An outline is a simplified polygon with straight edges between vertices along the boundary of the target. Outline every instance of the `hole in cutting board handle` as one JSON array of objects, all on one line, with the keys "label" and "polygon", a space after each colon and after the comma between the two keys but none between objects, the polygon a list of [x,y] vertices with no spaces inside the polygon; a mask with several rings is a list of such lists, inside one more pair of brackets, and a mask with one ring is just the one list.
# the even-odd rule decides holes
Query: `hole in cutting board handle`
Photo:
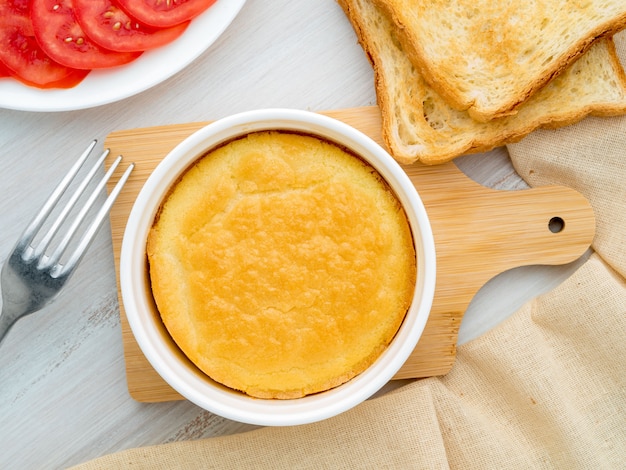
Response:
[{"label": "hole in cutting board handle", "polygon": [[552,217],[549,222],[548,225],[549,230],[553,233],[559,233],[563,230],[565,225],[565,221],[560,217],[556,216],[557,217]]}]

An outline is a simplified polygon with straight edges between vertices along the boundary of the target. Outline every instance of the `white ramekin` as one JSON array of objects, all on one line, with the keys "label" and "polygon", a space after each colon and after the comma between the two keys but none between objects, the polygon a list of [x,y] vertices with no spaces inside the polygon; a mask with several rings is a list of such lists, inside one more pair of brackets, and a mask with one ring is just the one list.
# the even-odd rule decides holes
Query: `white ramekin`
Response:
[{"label": "white ramekin", "polygon": [[[428,216],[414,186],[404,171],[386,151],[370,138],[343,122],[312,112],[287,109],[268,109],[246,112],[221,119],[199,130],[182,142],[168,154],[149,177],[136,199],[126,226],[121,250],[120,277],[123,303],[130,326],[138,344],[150,363],[168,384],[188,400],[209,411],[230,419],[251,424],[279,426],[304,424],[332,417],[359,404],[376,392],[396,374],[414,349],[424,329],[433,300],[436,274],[435,248]],[[146,240],[155,215],[166,193],[187,167],[213,147],[234,138],[251,132],[270,129],[296,131],[319,136],[346,147],[367,161],[380,173],[395,192],[406,212],[413,234],[416,251],[417,277],[413,301],[395,338],[375,363],[366,370],[346,383],[331,390],[297,399],[285,400],[269,400],[253,398],[214,382],[192,364],[177,347],[162,324],[151,293],[147,267]]]}]

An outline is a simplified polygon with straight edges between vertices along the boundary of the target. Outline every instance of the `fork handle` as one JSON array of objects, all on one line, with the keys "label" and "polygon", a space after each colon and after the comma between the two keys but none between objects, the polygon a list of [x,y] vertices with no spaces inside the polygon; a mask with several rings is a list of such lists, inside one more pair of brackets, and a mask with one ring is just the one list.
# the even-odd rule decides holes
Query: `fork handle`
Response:
[{"label": "fork handle", "polygon": [[15,323],[17,319],[3,311],[0,315],[0,346],[3,340],[6,336],[8,332]]},{"label": "fork handle", "polygon": [[[19,318],[26,314],[31,313],[28,308],[28,306],[19,305],[14,302],[9,293],[2,291],[2,303],[0,311],[0,346],[9,331]],[[17,312],[27,312],[23,314]],[[13,287],[20,288],[17,285]]]},{"label": "fork handle", "polygon": [[39,284],[38,289],[34,290],[27,285],[28,281],[34,280],[34,274],[30,265],[22,263],[20,255],[14,252],[4,263],[1,270],[2,280],[2,304],[0,312],[0,343],[17,320],[26,315],[30,314],[40,308],[46,300],[53,297],[52,293],[57,290],[52,283],[63,283],[64,279],[49,280],[47,284]]}]

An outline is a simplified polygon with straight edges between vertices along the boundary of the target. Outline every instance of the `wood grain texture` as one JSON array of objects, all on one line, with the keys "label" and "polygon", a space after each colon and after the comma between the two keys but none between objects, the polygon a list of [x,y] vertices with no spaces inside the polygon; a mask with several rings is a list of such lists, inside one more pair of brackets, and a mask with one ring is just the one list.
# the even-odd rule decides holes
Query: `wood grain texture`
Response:
[{"label": "wood grain texture", "polygon": [[[403,167],[415,185],[425,205],[432,225],[437,253],[437,283],[433,307],[422,337],[414,352],[395,378],[419,378],[446,374],[454,364],[459,326],[464,313],[476,292],[492,277],[514,267],[537,264],[565,264],[578,259],[590,245],[595,232],[595,219],[589,202],[576,191],[563,187],[536,188],[519,191],[502,191],[486,188],[469,179],[452,163],[430,167],[417,164]],[[193,123],[117,131],[108,135],[104,145],[111,149],[111,158],[120,154],[136,164],[136,169],[111,213],[111,227],[116,269],[119,274],[119,255],[125,224],[133,203],[144,182],[161,159],[182,140],[208,123]],[[134,339],[126,320],[120,298],[123,339],[129,392],[137,401],[150,402],[173,400],[183,398],[167,385],[148,363]],[[338,110],[323,113],[348,123],[382,144],[379,109],[373,106]],[[554,233],[548,228],[553,217],[563,220],[563,229]]]}]

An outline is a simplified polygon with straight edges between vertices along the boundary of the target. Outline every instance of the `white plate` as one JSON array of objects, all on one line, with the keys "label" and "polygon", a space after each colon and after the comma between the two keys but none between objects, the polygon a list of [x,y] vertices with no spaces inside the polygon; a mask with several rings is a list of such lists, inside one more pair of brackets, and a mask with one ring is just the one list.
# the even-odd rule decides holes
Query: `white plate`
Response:
[{"label": "white plate", "polygon": [[68,89],[58,89],[46,90],[25,86],[14,80],[8,79],[0,79],[0,107],[17,110],[47,112],[77,110],[103,105],[123,99],[141,92],[164,81],[187,66],[213,44],[238,14],[246,0],[218,0],[209,9],[193,20],[181,37],[167,45],[145,53],[130,64],[106,70],[93,70],[78,86]]}]

